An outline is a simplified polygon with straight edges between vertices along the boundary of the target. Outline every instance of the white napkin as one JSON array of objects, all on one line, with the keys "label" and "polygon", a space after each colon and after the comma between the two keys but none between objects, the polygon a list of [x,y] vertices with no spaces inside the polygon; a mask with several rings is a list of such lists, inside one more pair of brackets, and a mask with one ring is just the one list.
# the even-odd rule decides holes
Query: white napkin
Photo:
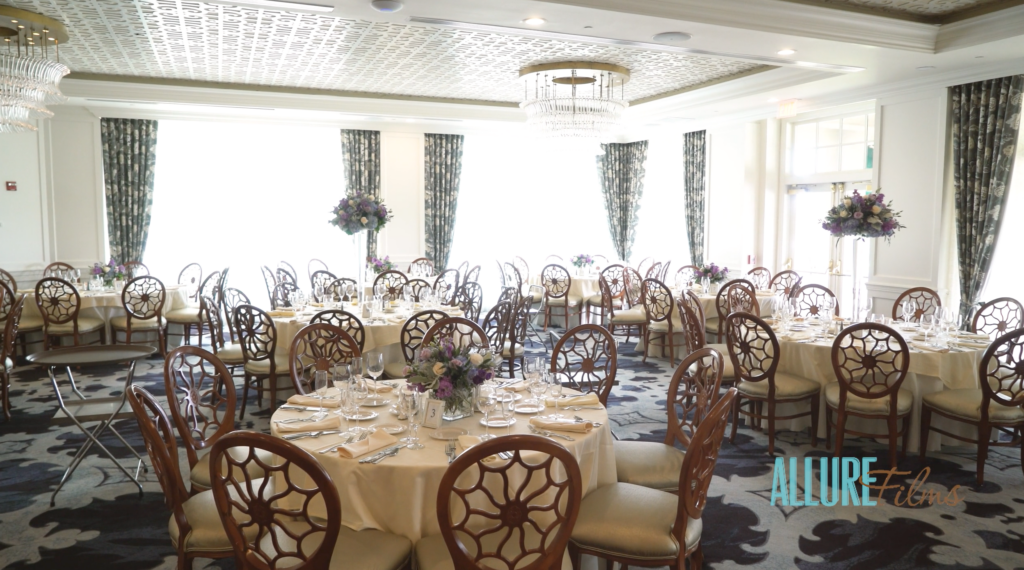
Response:
[{"label": "white napkin", "polygon": [[[476,445],[480,444],[481,440],[479,436],[469,435],[460,435],[458,438],[459,445],[463,448],[463,453]],[[483,459],[484,462],[490,462],[495,461],[499,458],[495,455],[490,455]]]},{"label": "white napkin", "polygon": [[326,418],[315,422],[297,422],[276,424],[277,431],[280,433],[287,433],[330,430],[340,428],[341,424],[340,418],[334,415],[330,415]]},{"label": "white napkin", "polygon": [[388,393],[394,390],[392,386],[371,380],[367,380],[366,383],[369,391],[375,392],[379,394]]},{"label": "white napkin", "polygon": [[809,331],[795,331],[781,337],[782,339],[790,341],[795,341],[806,340],[810,339],[814,337],[813,333]]},{"label": "white napkin", "polygon": [[292,318],[296,316],[296,312],[293,310],[273,310],[268,312],[268,315],[272,318]]},{"label": "white napkin", "polygon": [[502,389],[509,391],[517,392],[525,390],[528,388],[528,383],[523,380],[517,382],[503,386]]},{"label": "white napkin", "polygon": [[928,352],[946,353],[950,352],[948,348],[942,348],[934,347],[928,344],[921,342],[911,342],[912,346],[920,350]]},{"label": "white napkin", "polygon": [[[571,406],[586,406],[601,405],[600,401],[596,393],[591,392],[587,394],[579,396],[558,399],[558,407]],[[546,402],[548,406],[555,406],[555,399],[547,399]]]},{"label": "white napkin", "polygon": [[353,458],[370,453],[395,444],[398,440],[382,430],[378,430],[365,440],[344,445],[338,448],[338,452],[341,457],[349,458]]},{"label": "white napkin", "polygon": [[[296,394],[288,398],[287,403],[295,405],[316,407],[321,405],[321,401],[316,397],[312,395],[300,395]],[[340,407],[340,400],[336,397],[332,399],[325,397],[323,400],[322,406],[325,408],[336,408]]]},{"label": "white napkin", "polygon": [[530,424],[542,429],[549,430],[589,433],[594,428],[593,423],[589,421],[577,422],[571,419],[560,419],[532,417],[530,420]]},{"label": "white napkin", "polygon": [[972,333],[962,332],[957,333],[957,337],[963,339],[971,339],[989,342],[990,340],[989,335]]},{"label": "white napkin", "polygon": [[960,346],[979,349],[986,349],[990,346],[988,343],[978,342],[975,340],[958,340],[954,342]]}]

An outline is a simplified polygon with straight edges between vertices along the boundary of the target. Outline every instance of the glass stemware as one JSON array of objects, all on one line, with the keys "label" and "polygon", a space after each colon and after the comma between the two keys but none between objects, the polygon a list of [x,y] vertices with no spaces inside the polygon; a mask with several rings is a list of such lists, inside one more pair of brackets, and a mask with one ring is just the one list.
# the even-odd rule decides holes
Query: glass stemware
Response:
[{"label": "glass stemware", "polygon": [[383,354],[380,352],[373,352],[368,354],[365,358],[366,360],[367,372],[373,379],[375,387],[378,379],[383,374],[384,368]]},{"label": "glass stemware", "polygon": [[423,449],[425,446],[419,442],[418,430],[421,423],[421,417],[424,411],[426,398],[422,395],[414,390],[410,390],[402,395],[404,410],[409,420],[410,436],[406,439],[410,442],[407,448],[415,450]]},{"label": "glass stemware", "polygon": [[319,420],[326,417],[326,412],[323,405],[323,401],[328,384],[328,372],[325,370],[318,370],[314,372],[314,388],[319,404],[319,411],[313,416]]},{"label": "glass stemware", "polygon": [[547,386],[542,376],[538,375],[532,379],[528,385],[528,390],[535,400],[537,404],[537,410],[534,415],[536,415],[545,408],[544,397],[547,391]]},{"label": "glass stemware", "polygon": [[498,403],[501,409],[501,413],[506,425],[506,435],[511,435],[511,426],[514,420],[515,408],[515,393],[510,391],[503,391],[498,398]]},{"label": "glass stemware", "polygon": [[563,386],[559,377],[556,373],[549,374],[548,394],[551,396],[555,403],[556,412],[551,417],[561,419],[563,416],[560,412],[559,405],[559,401],[562,395],[563,390]]},{"label": "glass stemware", "polygon": [[492,386],[481,385],[480,387],[477,402],[478,407],[484,415],[485,434],[479,438],[484,441],[495,437],[489,433],[490,414],[495,408],[498,403]]}]

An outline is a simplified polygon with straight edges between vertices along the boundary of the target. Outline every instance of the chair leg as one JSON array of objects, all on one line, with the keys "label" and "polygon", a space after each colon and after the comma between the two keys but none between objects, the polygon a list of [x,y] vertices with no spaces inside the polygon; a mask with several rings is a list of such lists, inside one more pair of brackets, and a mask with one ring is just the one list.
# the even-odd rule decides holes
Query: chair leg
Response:
[{"label": "chair leg", "polygon": [[733,402],[733,413],[732,430],[730,440],[730,444],[735,444],[735,440],[737,433],[739,418],[740,403],[741,399],[738,395]]},{"label": "chair leg", "polygon": [[650,328],[645,333],[645,340],[644,355],[642,361],[644,363],[646,363],[647,358],[650,346]]},{"label": "chair leg", "polygon": [[984,483],[984,469],[987,457],[990,437],[991,437],[991,427],[984,423],[978,425],[978,439],[977,462],[977,481],[980,486]]},{"label": "chair leg", "polygon": [[243,387],[242,402],[240,414],[240,419],[244,418],[244,415],[248,397],[247,399],[249,388],[249,373],[244,373]]},{"label": "chair leg", "polygon": [[770,455],[774,454],[775,424],[775,407],[776,405],[774,400],[769,400],[767,404],[768,410],[768,451]]},{"label": "chair leg", "polygon": [[551,315],[551,307],[548,305],[545,306],[544,320],[543,331],[547,332]]},{"label": "chair leg", "polygon": [[904,432],[902,438],[902,447],[900,457],[901,459],[905,459],[907,453],[909,441],[910,416],[909,414],[904,417],[903,424],[903,428]]},{"label": "chair leg", "polygon": [[818,430],[820,407],[820,392],[811,397],[811,428],[810,426],[811,433],[811,442],[812,448],[816,448],[818,436],[817,437]]},{"label": "chair leg", "polygon": [[830,450],[832,445],[831,438],[832,409],[826,404],[825,414],[826,432],[825,440],[825,444],[826,450]]},{"label": "chair leg", "polygon": [[844,444],[846,413],[845,408],[842,407],[842,402],[840,402],[840,406],[837,411],[836,430],[836,440],[835,449],[833,453],[833,457],[840,457],[841,455]]},{"label": "chair leg", "polygon": [[898,432],[897,423],[897,419],[895,414],[895,410],[892,410],[887,421],[889,433],[889,456],[891,469],[895,469],[897,465],[897,436]]},{"label": "chair leg", "polygon": [[270,383],[270,394],[269,407],[272,414],[275,411],[277,406],[277,381],[276,372],[271,372],[269,379]]},{"label": "chair leg", "polygon": [[698,570],[703,568],[703,557],[702,548],[699,542],[694,552],[690,556],[690,570]]},{"label": "chair leg", "polygon": [[927,405],[921,405],[920,445],[919,450],[919,459],[925,459],[929,437],[931,410]]},{"label": "chair leg", "polygon": [[579,549],[575,544],[570,541],[568,544],[568,550],[571,563],[572,567],[572,570],[581,570],[581,561],[582,555]]}]

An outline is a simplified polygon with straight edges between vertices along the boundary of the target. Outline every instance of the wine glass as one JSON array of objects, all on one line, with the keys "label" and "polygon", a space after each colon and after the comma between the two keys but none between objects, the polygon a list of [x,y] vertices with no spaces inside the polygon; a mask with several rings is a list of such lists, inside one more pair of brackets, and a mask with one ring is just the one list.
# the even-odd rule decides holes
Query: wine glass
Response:
[{"label": "wine glass", "polygon": [[322,283],[315,283],[313,290],[313,296],[315,301],[322,303],[324,302],[324,289]]},{"label": "wine glass", "polygon": [[369,394],[368,386],[364,380],[353,382],[350,390],[356,410],[355,414],[358,414],[358,408],[367,398]]},{"label": "wine glass", "polygon": [[366,359],[367,372],[373,379],[375,387],[376,386],[377,380],[383,373],[384,369],[383,354],[380,352],[372,352],[365,357]]},{"label": "wine glass", "polygon": [[511,435],[511,425],[513,421],[515,410],[515,393],[511,391],[506,390],[499,395],[498,403],[500,404],[502,416],[506,423],[506,435]]},{"label": "wine glass", "polygon": [[902,317],[905,324],[909,324],[910,321],[917,309],[916,304],[913,300],[909,299],[905,299],[902,305]]},{"label": "wine glass", "polygon": [[314,389],[320,405],[319,411],[313,416],[318,420],[322,419],[326,416],[326,412],[323,406],[323,400],[328,384],[328,372],[325,370],[318,370],[314,372]]},{"label": "wine glass", "polygon": [[547,391],[547,386],[542,375],[538,374],[532,379],[528,385],[528,390],[537,403],[537,408],[536,416],[544,407],[544,397]]},{"label": "wine glass", "polygon": [[423,449],[424,445],[419,442],[418,431],[421,421],[421,415],[423,414],[425,406],[425,399],[423,395],[414,390],[410,390],[402,394],[402,403],[403,409],[408,418],[409,422],[410,436],[406,438],[409,442],[408,448],[415,450]]},{"label": "wine glass", "polygon": [[495,408],[497,404],[497,400],[495,396],[493,387],[482,385],[480,388],[477,400],[478,409],[484,414],[485,434],[479,438],[484,441],[495,437],[489,433],[489,420],[490,414]]},{"label": "wine glass", "polygon": [[924,335],[925,344],[932,344],[933,338],[929,338],[934,334],[936,320],[935,315],[923,315],[921,319],[921,329]]},{"label": "wine glass", "polygon": [[556,411],[552,416],[554,418],[559,419],[563,417],[559,409],[559,399],[561,398],[563,391],[563,386],[557,373],[550,373],[549,377],[548,394],[554,399]]},{"label": "wine glass", "polygon": [[351,379],[355,381],[361,380],[363,376],[363,359],[360,357],[354,357],[350,359]]}]

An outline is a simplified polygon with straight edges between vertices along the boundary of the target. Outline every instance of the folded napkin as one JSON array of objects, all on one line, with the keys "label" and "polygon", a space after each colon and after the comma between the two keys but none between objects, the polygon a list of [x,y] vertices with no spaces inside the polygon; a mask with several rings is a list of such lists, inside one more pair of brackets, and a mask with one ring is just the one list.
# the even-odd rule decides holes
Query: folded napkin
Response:
[{"label": "folded napkin", "polygon": [[273,310],[268,312],[268,315],[273,318],[288,318],[297,316],[295,310]]},{"label": "folded napkin", "polygon": [[534,417],[530,419],[530,424],[542,429],[549,430],[589,433],[594,427],[592,422],[588,421],[580,422],[570,419],[565,419],[543,418]]},{"label": "folded napkin", "polygon": [[958,340],[954,342],[959,346],[980,349],[987,349],[989,346],[989,344],[970,340]]},{"label": "folded napkin", "polygon": [[339,456],[347,458],[353,458],[368,454],[389,446],[395,444],[398,440],[382,430],[378,430],[365,440],[344,445],[338,448]]},{"label": "folded napkin", "polygon": [[503,386],[502,387],[503,390],[517,392],[525,390],[528,388],[528,384],[525,380],[521,380],[514,383]]},{"label": "folded napkin", "polygon": [[325,306],[324,303],[311,302],[307,304],[310,306],[313,307],[321,308]]},{"label": "folded napkin", "polygon": [[[474,446],[479,444],[482,442],[479,436],[469,435],[459,435],[458,440],[459,444],[462,448],[463,452],[467,451]],[[490,455],[483,459],[484,462],[490,462],[495,461],[498,459],[497,455]]]},{"label": "folded napkin", "polygon": [[392,392],[390,391],[394,390],[392,386],[371,380],[367,380],[366,383],[369,391],[375,392],[379,394]]},{"label": "folded napkin", "polygon": [[276,424],[276,428],[279,433],[288,433],[329,430],[341,428],[341,418],[332,414],[326,418],[315,422],[297,422],[281,424]]},{"label": "folded napkin", "polygon": [[921,342],[911,342],[912,346],[920,350],[928,352],[945,353],[949,352],[949,348],[934,347],[928,344]]},{"label": "folded napkin", "polygon": [[988,342],[990,339],[989,335],[972,333],[962,332],[957,333],[957,337],[964,339],[972,339],[984,341]]},{"label": "folded napkin", "polygon": [[[558,407],[569,406],[585,406],[601,405],[600,401],[597,394],[592,392],[584,395],[571,397],[562,398],[558,400]],[[546,402],[548,406],[555,406],[555,399],[547,399]]]},{"label": "folded napkin", "polygon": [[[295,405],[316,407],[321,405],[321,402],[315,395],[300,395],[296,394],[288,398],[287,403]],[[325,408],[338,408],[340,405],[340,401],[336,396],[332,399],[326,397],[323,399],[322,406]]]},{"label": "folded napkin", "polygon": [[406,318],[401,316],[390,316],[386,319],[388,323],[397,324],[403,324],[406,320]]},{"label": "folded napkin", "polygon": [[795,331],[781,337],[782,339],[790,341],[797,341],[806,340],[810,339],[814,337],[814,333],[807,331]]}]

